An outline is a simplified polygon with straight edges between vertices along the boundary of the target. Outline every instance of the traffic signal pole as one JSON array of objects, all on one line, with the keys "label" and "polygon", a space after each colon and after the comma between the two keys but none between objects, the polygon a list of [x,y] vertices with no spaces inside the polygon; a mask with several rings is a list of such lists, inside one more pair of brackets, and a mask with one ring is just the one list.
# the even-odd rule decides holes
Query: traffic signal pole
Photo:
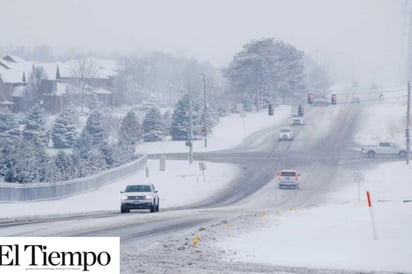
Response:
[{"label": "traffic signal pole", "polygon": [[189,125],[188,140],[190,145],[189,148],[189,154],[188,156],[189,160],[189,164],[192,164],[193,162],[193,126],[192,111],[193,113],[192,106],[192,93],[190,89],[189,92]]},{"label": "traffic signal pole", "polygon": [[406,147],[407,151],[406,164],[409,164],[410,158],[410,104],[411,90],[410,81],[408,81],[408,86],[407,105],[407,117],[406,122]]},{"label": "traffic signal pole", "polygon": [[206,77],[204,73],[203,78],[203,86],[204,104],[204,126],[203,130],[204,134],[204,147],[207,147],[207,103],[206,86]]}]

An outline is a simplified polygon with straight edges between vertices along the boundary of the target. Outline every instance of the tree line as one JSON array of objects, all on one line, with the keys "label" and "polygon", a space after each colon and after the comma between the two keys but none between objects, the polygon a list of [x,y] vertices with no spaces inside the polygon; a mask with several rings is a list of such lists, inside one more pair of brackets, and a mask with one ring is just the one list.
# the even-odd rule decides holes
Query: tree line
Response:
[{"label": "tree line", "polygon": [[[325,70],[293,46],[270,37],[245,44],[242,50],[235,54],[228,66],[221,71],[206,63],[200,63],[194,59],[180,58],[161,53],[155,53],[145,56],[129,56],[119,60],[119,70],[113,86],[113,103],[117,106],[135,106],[146,100],[157,96],[175,107],[172,111],[161,112],[159,106],[153,104],[145,113],[143,119],[139,120],[136,112],[131,110],[119,121],[96,108],[89,114],[84,128],[79,132],[78,117],[74,108],[67,108],[55,118],[52,125],[47,130],[44,118],[45,114],[39,106],[33,106],[24,119],[17,119],[16,115],[8,113],[0,113],[0,174],[6,182],[28,183],[33,182],[52,182],[82,177],[97,173],[102,170],[112,168],[135,159],[135,146],[142,142],[162,141],[168,136],[173,140],[187,140],[189,128],[189,109],[192,109],[192,127],[194,139],[199,139],[206,134],[210,134],[213,128],[218,122],[219,117],[229,110],[237,103],[242,103],[246,111],[260,109],[275,101],[283,103],[300,102],[309,89],[327,89],[330,84]],[[39,79],[47,78],[43,69],[35,67],[29,78],[27,99],[33,104],[41,92],[41,85]],[[207,74],[208,110],[205,114],[202,99],[202,78]],[[46,151],[52,147],[57,148],[57,154],[51,155]],[[206,133],[202,123],[205,119],[208,127]]]}]

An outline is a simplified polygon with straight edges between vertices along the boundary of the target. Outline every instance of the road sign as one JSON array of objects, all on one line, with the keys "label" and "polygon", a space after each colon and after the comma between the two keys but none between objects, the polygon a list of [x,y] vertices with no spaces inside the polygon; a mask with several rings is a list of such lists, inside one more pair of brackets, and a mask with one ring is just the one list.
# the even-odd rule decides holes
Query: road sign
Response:
[{"label": "road sign", "polygon": [[364,182],[364,174],[360,172],[354,172],[353,175],[353,180],[356,182]]}]

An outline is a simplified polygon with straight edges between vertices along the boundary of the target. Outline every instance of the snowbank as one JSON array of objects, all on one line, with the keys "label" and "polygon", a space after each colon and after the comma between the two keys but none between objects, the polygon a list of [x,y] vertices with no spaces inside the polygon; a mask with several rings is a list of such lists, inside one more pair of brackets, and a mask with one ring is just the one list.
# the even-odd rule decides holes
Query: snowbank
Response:
[{"label": "snowbank", "polygon": [[[221,118],[219,124],[213,129],[213,133],[208,138],[208,145],[205,149],[203,140],[198,140],[193,142],[193,148],[195,152],[213,151],[232,148],[240,145],[245,138],[252,133],[271,126],[275,126],[285,122],[286,118],[290,117],[291,106],[281,106],[277,108],[276,107],[273,116],[269,116],[266,111],[255,113],[245,113],[244,117],[239,114],[234,114]],[[185,141],[164,141],[150,143],[148,142],[141,144],[136,147],[136,152],[142,154],[149,153],[156,154],[165,153],[188,152],[189,148],[185,146]]]},{"label": "snowbank", "polygon": [[[349,269],[367,271],[372,270],[408,272],[412,271],[412,195],[410,182],[406,179],[412,177],[412,168],[404,164],[396,163],[382,165],[366,175],[365,182],[361,186],[361,200],[357,201],[357,188],[355,184],[343,190],[331,197],[328,203],[320,207],[304,209],[293,209],[283,212],[267,212],[263,216],[269,224],[269,228],[251,233],[250,231],[238,236],[230,237],[218,245],[221,249],[230,250],[236,253],[235,260],[293,266]],[[371,218],[365,195],[366,190],[370,190],[377,231],[377,240],[374,240]]]},{"label": "snowbank", "polygon": [[199,162],[194,162],[190,166],[187,161],[166,161],[166,171],[159,171],[159,161],[148,161],[149,178],[146,178],[146,173],[145,169],[141,170],[133,175],[119,180],[92,192],[86,193],[68,198],[50,201],[32,202],[6,203],[0,205],[0,218],[6,218],[28,216],[81,213],[96,211],[120,211],[120,191],[124,190],[126,184],[153,183],[159,191],[160,203],[162,208],[182,206],[198,202],[209,197],[214,194],[224,190],[231,181],[237,174],[238,170],[235,166],[228,164],[223,164],[207,163],[204,179],[203,174],[199,169]]}]

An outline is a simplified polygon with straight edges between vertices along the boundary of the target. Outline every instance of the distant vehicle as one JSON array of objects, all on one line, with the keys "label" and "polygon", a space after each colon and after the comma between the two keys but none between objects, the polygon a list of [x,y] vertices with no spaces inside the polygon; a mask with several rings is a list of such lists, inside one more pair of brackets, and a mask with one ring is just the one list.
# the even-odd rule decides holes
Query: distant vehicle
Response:
[{"label": "distant vehicle", "polygon": [[290,127],[285,127],[280,130],[279,139],[277,140],[282,141],[292,141],[293,139],[293,135],[292,131]]},{"label": "distant vehicle", "polygon": [[300,117],[304,115],[304,109],[303,105],[292,105],[291,110],[291,117]]},{"label": "distant vehicle", "polygon": [[315,106],[328,106],[329,104],[327,99],[323,97],[315,97],[313,100],[313,101],[312,105]]},{"label": "distant vehicle", "polygon": [[304,118],[302,117],[292,117],[291,122],[291,126],[300,125],[304,125]]},{"label": "distant vehicle", "polygon": [[361,148],[361,153],[366,156],[370,158],[374,158],[377,154],[382,156],[387,155],[398,156],[402,158],[406,157],[407,153],[406,149],[403,148],[397,144],[389,142],[380,142],[379,144],[375,145],[366,145],[362,147]]},{"label": "distant vehicle", "polygon": [[295,170],[281,170],[277,173],[278,181],[278,186],[280,189],[285,188],[292,188],[299,189],[300,187],[300,174]]},{"label": "distant vehicle", "polygon": [[360,103],[360,98],[358,97],[353,97],[351,103],[356,104]]},{"label": "distant vehicle", "polygon": [[128,185],[125,190],[120,192],[122,194],[121,199],[121,213],[128,213],[132,209],[148,209],[152,212],[159,212],[159,199],[158,192],[152,184],[141,184],[139,185]]}]

